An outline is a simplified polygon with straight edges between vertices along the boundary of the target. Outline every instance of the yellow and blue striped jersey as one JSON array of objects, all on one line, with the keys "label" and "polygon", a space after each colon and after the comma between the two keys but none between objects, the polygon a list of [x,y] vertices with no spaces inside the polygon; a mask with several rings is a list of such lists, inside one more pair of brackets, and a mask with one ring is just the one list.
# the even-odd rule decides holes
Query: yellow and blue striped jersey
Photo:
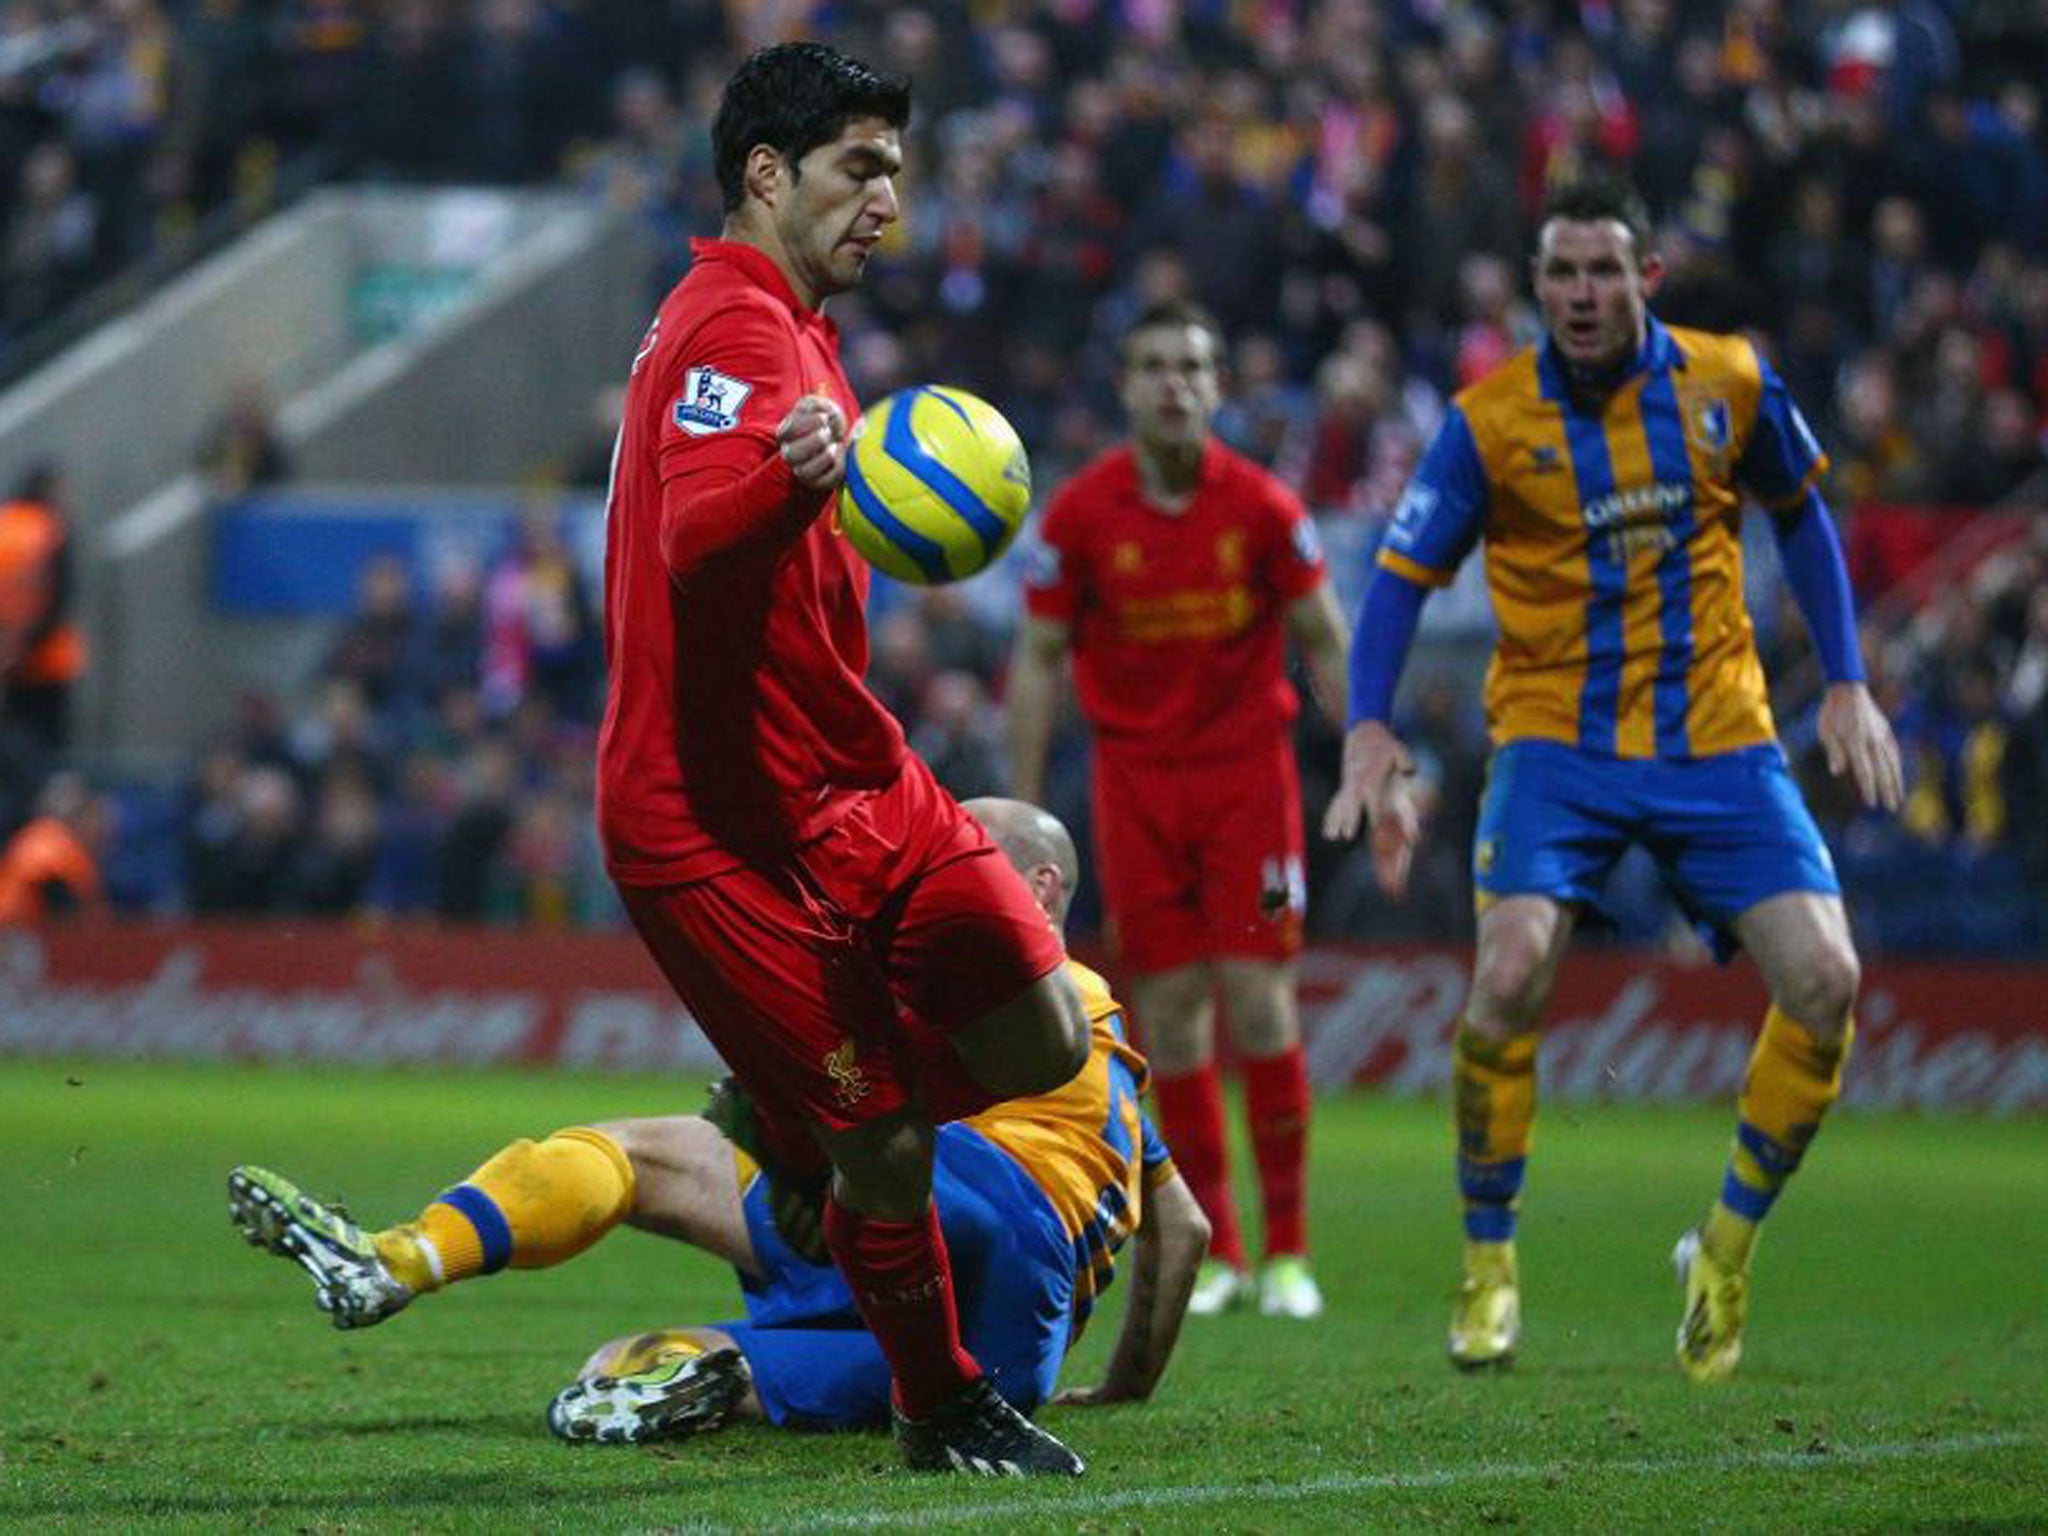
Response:
[{"label": "yellow and blue striped jersey", "polygon": [[1145,1190],[1162,1182],[1173,1172],[1169,1154],[1140,1105],[1149,1072],[1143,1057],[1127,1041],[1123,1014],[1102,977],[1071,959],[1067,969],[1083,995],[1091,1025],[1090,1055],[1084,1067],[1070,1082],[1048,1094],[1002,1102],[964,1122],[1015,1159],[1046,1195],[1072,1244],[1076,1275],[1074,1318],[1075,1336],[1114,1273],[1114,1254],[1139,1224]]},{"label": "yellow and blue striped jersey", "polygon": [[1444,585],[1480,538],[1499,635],[1485,685],[1489,727],[1495,743],[1541,737],[1620,757],[1679,759],[1720,753],[1768,741],[1776,735],[1743,592],[1740,520],[1746,496],[1774,511],[1802,503],[1828,464],[1779,377],[1744,338],[1664,326],[1653,319],[1635,369],[1607,398],[1587,408],[1574,402],[1550,343],[1523,352],[1457,395],[1401,503],[1378,557],[1381,568],[1421,585]]}]

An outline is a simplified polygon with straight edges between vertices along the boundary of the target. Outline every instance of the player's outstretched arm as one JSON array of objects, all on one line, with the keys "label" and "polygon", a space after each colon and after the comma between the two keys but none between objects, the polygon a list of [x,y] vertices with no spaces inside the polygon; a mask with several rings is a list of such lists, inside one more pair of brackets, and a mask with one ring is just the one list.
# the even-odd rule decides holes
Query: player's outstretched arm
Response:
[{"label": "player's outstretched arm", "polygon": [[1903,801],[1903,778],[1899,750],[1891,727],[1865,683],[1848,572],[1830,515],[1818,492],[1809,490],[1793,505],[1773,512],[1773,528],[1783,570],[1819,654],[1828,684],[1817,726],[1831,774],[1850,776],[1864,804],[1895,812]]},{"label": "player's outstretched arm", "polygon": [[1162,1376],[1177,1341],[1200,1262],[1208,1250],[1211,1225],[1183,1179],[1177,1173],[1146,1195],[1143,1219],[1135,1239],[1130,1289],[1119,1334],[1102,1382],[1094,1387],[1068,1389],[1055,1396],[1056,1403],[1095,1406],[1148,1399]]},{"label": "player's outstretched arm", "polygon": [[1840,681],[1828,685],[1818,720],[1818,732],[1829,770],[1836,778],[1848,774],[1865,805],[1895,813],[1903,802],[1903,777],[1900,752],[1893,729],[1864,682]]},{"label": "player's outstretched arm", "polygon": [[1370,581],[1351,642],[1349,713],[1340,784],[1322,819],[1325,838],[1347,841],[1369,824],[1375,875],[1383,891],[1397,898],[1405,893],[1414,846],[1419,836],[1420,813],[1414,794],[1412,757],[1389,725],[1396,687],[1428,591],[1423,585],[1382,566]]}]

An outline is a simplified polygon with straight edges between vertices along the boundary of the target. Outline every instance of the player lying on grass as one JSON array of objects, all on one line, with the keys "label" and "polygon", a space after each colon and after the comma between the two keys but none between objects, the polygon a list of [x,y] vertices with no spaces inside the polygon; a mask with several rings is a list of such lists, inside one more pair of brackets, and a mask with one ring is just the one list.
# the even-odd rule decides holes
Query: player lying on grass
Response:
[{"label": "player lying on grass", "polygon": [[[639,1334],[603,1344],[549,1407],[549,1425],[566,1439],[635,1442],[697,1433],[739,1418],[808,1428],[885,1425],[890,1419],[890,1370],[872,1335],[862,1328],[844,1279],[817,1246],[816,1215],[786,1182],[763,1174],[746,1102],[730,1089],[715,1094],[710,1116],[670,1116],[579,1127],[508,1146],[409,1222],[373,1233],[264,1168],[240,1166],[229,1175],[230,1216],[248,1240],[305,1267],[337,1328],[380,1323],[423,1293],[500,1269],[549,1267],[580,1253],[621,1222],[687,1242],[734,1265],[745,1297],[744,1321]],[[1010,1101],[937,1131],[936,1206],[955,1265],[964,1340],[1005,1399],[1027,1414],[1051,1396],[1059,1365],[1115,1271],[1117,1253],[1135,1231],[1131,1289],[1121,1330],[1102,1383],[1059,1400],[1091,1404],[1146,1398],[1159,1380],[1177,1336],[1210,1227],[1139,1107],[1147,1067],[1124,1040],[1122,1014],[1099,976],[1069,961],[1092,1021],[1089,1062],[1075,1080],[1047,1095]],[[1078,875],[1073,841],[1057,818],[1019,801],[984,799],[968,803],[1055,923],[1064,915]]]}]

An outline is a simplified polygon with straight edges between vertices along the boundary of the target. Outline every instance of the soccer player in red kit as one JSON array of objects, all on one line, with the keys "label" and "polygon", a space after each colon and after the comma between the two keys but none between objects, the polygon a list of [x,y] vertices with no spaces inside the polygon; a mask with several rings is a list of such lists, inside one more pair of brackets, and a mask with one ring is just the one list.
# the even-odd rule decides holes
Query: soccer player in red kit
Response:
[{"label": "soccer player in red kit", "polygon": [[606,620],[609,691],[598,749],[598,819],[609,869],[646,947],[755,1101],[784,1165],[830,1171],[823,1234],[893,1372],[898,1442],[913,1468],[991,1473],[1080,1473],[1081,1460],[1004,1403],[960,1344],[948,1258],[930,1200],[934,1123],[1064,1084],[1085,1062],[1089,1026],[1057,933],[1006,859],[906,748],[901,728],[865,686],[867,570],[826,515],[843,477],[845,444],[857,411],[823,302],[855,286],[897,209],[909,88],[826,46],[806,41],[757,51],[728,80],[711,134],[727,218],[721,239],[694,242],[692,267],[662,304],[634,359],[607,509]]},{"label": "soccer player in red kit", "polygon": [[[1290,728],[1299,704],[1284,667],[1287,638],[1298,644],[1326,712],[1337,718],[1345,696],[1347,635],[1309,519],[1297,498],[1270,474],[1214,439],[1210,428],[1220,401],[1219,328],[1200,306],[1173,300],[1142,313],[1124,340],[1120,385],[1132,440],[1086,466],[1052,499],[1041,524],[1006,696],[1016,793],[1040,801],[1061,663],[1070,651],[1079,703],[1093,730],[1092,788],[1097,866],[1125,983],[1147,1035],[1163,1132],[1213,1227],[1212,1249],[1190,1309],[1210,1313],[1254,1299],[1265,1314],[1312,1319],[1324,1305],[1306,1258],[1305,1186],[1308,1091],[1294,983],[1304,909],[1302,809]],[[1253,1280],[1230,1191],[1223,1103],[1214,1050],[1214,1012],[1219,996],[1240,1062],[1266,1229],[1265,1262]]]}]

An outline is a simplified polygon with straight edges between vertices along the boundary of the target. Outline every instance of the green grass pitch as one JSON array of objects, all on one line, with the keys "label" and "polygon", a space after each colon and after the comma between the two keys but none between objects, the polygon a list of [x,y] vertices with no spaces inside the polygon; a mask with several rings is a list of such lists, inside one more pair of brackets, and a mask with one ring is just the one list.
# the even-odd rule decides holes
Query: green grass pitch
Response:
[{"label": "green grass pitch", "polygon": [[[1678,1299],[1665,1254],[1714,1188],[1729,1128],[1725,1112],[1551,1105],[1542,1119],[1522,1223],[1527,1336],[1513,1373],[1461,1379],[1440,1354],[1457,1243],[1442,1107],[1352,1095],[1318,1101],[1311,1222],[1331,1315],[1313,1326],[1241,1316],[1191,1321],[1159,1399],[1143,1408],[1048,1410],[1044,1419],[1092,1462],[1075,1484],[993,1484],[909,1476],[880,1435],[803,1436],[751,1428],[640,1450],[559,1445],[544,1430],[542,1407],[597,1340],[644,1325],[715,1320],[738,1310],[730,1276],[701,1255],[626,1231],[558,1272],[508,1274],[429,1299],[382,1327],[351,1335],[329,1329],[297,1268],[244,1246],[226,1221],[222,1177],[235,1161],[265,1161],[377,1222],[405,1216],[508,1139],[583,1120],[695,1106],[695,1085],[613,1077],[0,1061],[0,1526],[45,1530],[889,1529],[925,1525],[981,1530],[1716,1529],[2048,1529],[2048,1124],[1839,1115],[1774,1217],[1759,1254],[1748,1358],[1735,1382],[1694,1388],[1670,1362]],[[1118,1319],[1108,1301],[1067,1377],[1093,1379]]]}]

